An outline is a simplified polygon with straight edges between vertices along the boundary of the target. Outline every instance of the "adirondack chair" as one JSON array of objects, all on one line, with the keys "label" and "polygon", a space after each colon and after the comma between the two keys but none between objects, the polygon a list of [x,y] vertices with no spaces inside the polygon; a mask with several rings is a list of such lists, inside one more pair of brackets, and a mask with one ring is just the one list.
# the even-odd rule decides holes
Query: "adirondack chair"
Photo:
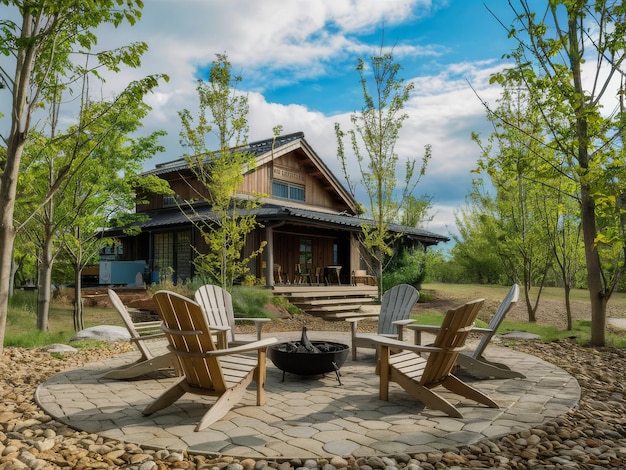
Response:
[{"label": "adirondack chair", "polygon": [[345,318],[351,325],[352,360],[357,360],[357,347],[370,348],[375,348],[376,346],[373,340],[375,336],[381,335],[399,340],[403,340],[403,327],[415,321],[409,318],[412,309],[419,299],[419,291],[412,286],[407,284],[399,284],[386,291],[383,295],[381,305],[378,321],[378,330],[376,334],[358,332],[358,322],[363,319],[372,317],[357,317]]},{"label": "adirondack chair", "polygon": [[[222,348],[239,345],[255,341],[261,339],[262,328],[264,323],[271,321],[269,318],[235,318],[234,313],[231,294],[226,290],[219,286],[207,284],[200,287],[194,294],[194,299],[202,308],[206,315],[212,331],[216,333],[218,340],[218,346]],[[237,321],[245,321],[254,322],[256,329],[256,338],[250,335],[236,334],[235,327]]]},{"label": "adirondack chair", "polygon": [[[513,284],[486,328],[472,328],[472,334],[478,333],[483,335],[475,349],[462,351],[457,360],[457,365],[476,378],[500,378],[504,379],[513,378],[525,378],[525,376],[519,372],[512,370],[506,365],[488,360],[483,355],[486,348],[497,331],[506,315],[513,307],[517,303],[519,296],[519,285]],[[421,336],[420,332],[426,332],[435,333],[439,330],[439,326],[432,326],[411,324],[407,327],[414,330],[416,334],[416,344],[421,344]]]},{"label": "adirondack chair", "polygon": [[136,362],[110,371],[102,376],[102,378],[113,379],[129,379],[162,369],[175,368],[177,363],[174,355],[170,352],[154,355],[147,344],[160,338],[165,340],[165,335],[160,329],[160,321],[134,323],[131,317],[120,298],[115,291],[109,289],[108,294],[111,302],[120,315],[130,335],[130,339],[140,352],[141,356]]},{"label": "adirondack chair", "polygon": [[[498,408],[498,404],[482,392],[464,382],[452,374],[460,350],[463,346],[478,312],[483,305],[484,299],[477,299],[447,312],[439,331],[432,346],[416,345],[380,336],[375,340],[380,348],[377,372],[380,377],[380,385],[379,396],[381,400],[389,400],[389,383],[394,382],[401,386],[409,395],[423,403],[428,407],[442,411],[451,417],[462,418],[461,412],[446,399],[432,390],[440,385],[454,393],[493,408]],[[420,357],[421,352],[428,353],[428,358]],[[401,352],[391,353],[398,350]]]},{"label": "adirondack chair", "polygon": [[[265,403],[266,357],[266,347],[277,342],[276,338],[268,338],[245,345],[223,349],[216,347],[208,320],[199,304],[177,293],[166,291],[157,291],[153,298],[162,321],[162,328],[168,338],[169,348],[178,359],[183,374],[182,378],[142,411],[144,415],[149,415],[173,404],[186,393],[218,397],[215,402],[204,415],[195,427],[196,431],[204,429],[227,414],[230,409],[240,401],[252,381],[256,381],[256,404],[260,406]],[[257,355],[245,354],[255,351]]]}]

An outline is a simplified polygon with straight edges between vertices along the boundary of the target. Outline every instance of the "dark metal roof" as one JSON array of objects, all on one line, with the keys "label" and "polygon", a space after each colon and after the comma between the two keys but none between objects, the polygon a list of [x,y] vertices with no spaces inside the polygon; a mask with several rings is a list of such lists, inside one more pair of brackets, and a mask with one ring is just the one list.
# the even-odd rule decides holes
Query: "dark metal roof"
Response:
[{"label": "dark metal roof", "polygon": [[[295,140],[304,138],[304,132],[298,132],[253,142],[234,150],[238,150],[242,152],[248,152],[253,154],[257,157],[271,151],[273,147],[274,150]],[[143,175],[158,175],[178,171],[188,170],[189,166],[186,158],[180,158],[172,161],[162,163],[156,165],[155,169],[144,172]],[[208,160],[211,155],[207,155]]]},{"label": "dark metal roof", "polygon": [[[336,214],[303,209],[271,205],[265,205],[250,211],[239,211],[242,216],[250,214],[256,216],[257,221],[266,224],[276,221],[283,221],[312,225],[329,229],[336,229],[359,232],[363,224],[371,223],[373,221],[339,213]],[[150,219],[133,225],[146,231],[170,228],[191,223],[190,219],[196,221],[213,219],[214,215],[209,206],[199,206],[187,215],[176,209],[149,214]],[[388,228],[391,232],[402,233],[427,245],[449,241],[449,238],[432,232],[414,227],[409,227],[391,223]],[[122,234],[122,229],[111,229],[106,231],[105,236],[118,236]]]}]

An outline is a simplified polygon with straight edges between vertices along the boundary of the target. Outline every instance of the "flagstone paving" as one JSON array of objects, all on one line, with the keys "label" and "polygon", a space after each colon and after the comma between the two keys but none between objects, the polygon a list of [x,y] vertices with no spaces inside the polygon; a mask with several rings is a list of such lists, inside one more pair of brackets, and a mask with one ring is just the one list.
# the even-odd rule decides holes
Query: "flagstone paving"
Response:
[{"label": "flagstone paving", "polygon": [[[161,372],[130,381],[105,380],[100,378],[107,370],[134,361],[139,355],[130,353],[53,376],[38,388],[36,398],[40,406],[54,418],[77,429],[147,447],[254,458],[318,458],[339,455],[363,456],[426,452],[450,448],[525,430],[565,413],[579,402],[580,388],[576,380],[563,370],[533,356],[492,344],[485,355],[525,374],[526,379],[490,380],[469,380],[498,403],[501,409],[490,409],[443,390],[439,392],[462,411],[464,419],[451,418],[412,399],[398,385],[392,384],[389,401],[378,400],[378,378],[374,373],[375,359],[373,350],[360,349],[357,362],[347,360],[341,369],[341,385],[333,372],[324,376],[302,377],[283,373],[268,360],[267,399],[265,406],[256,407],[253,386],[226,416],[207,429],[195,433],[195,425],[213,399],[187,394],[175,404],[148,417],[140,412],[177,379]],[[338,332],[309,332],[309,339],[349,343],[349,334]],[[279,341],[296,340],[300,336],[295,333],[275,333]]]}]

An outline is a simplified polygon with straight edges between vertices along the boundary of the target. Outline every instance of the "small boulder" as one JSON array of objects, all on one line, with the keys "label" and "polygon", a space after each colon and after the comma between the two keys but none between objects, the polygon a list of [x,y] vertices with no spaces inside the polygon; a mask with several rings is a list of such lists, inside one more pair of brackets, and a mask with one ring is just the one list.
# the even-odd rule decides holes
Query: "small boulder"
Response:
[{"label": "small boulder", "polygon": [[99,326],[90,327],[80,331],[74,336],[70,340],[69,342],[83,340],[96,340],[108,342],[126,341],[130,341],[130,335],[127,329],[119,326],[105,325],[101,325]]},{"label": "small boulder", "polygon": [[56,344],[52,344],[45,347],[45,350],[50,353],[73,353],[77,352],[77,349],[71,346],[65,344],[55,343]]}]

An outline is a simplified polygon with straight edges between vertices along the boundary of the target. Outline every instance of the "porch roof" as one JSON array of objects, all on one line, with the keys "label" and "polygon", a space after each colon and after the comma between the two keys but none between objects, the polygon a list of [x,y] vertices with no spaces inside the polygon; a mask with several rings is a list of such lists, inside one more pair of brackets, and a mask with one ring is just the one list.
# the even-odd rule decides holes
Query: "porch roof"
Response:
[{"label": "porch roof", "polygon": [[[240,211],[241,216],[255,215],[257,220],[265,225],[271,225],[277,222],[290,222],[330,229],[336,229],[356,232],[361,230],[362,223],[371,223],[373,221],[339,213],[330,213],[305,209],[266,204],[251,211]],[[187,225],[194,221],[206,220],[210,221],[215,215],[208,206],[195,207],[193,214],[189,213],[185,214],[178,209],[148,214],[151,219],[131,225],[146,231],[172,229],[178,226]],[[449,238],[420,228],[404,226],[397,224],[390,224],[388,228],[391,232],[402,233],[411,238],[419,241],[427,246],[449,241]],[[123,228],[105,230],[104,236],[123,236]]]}]

